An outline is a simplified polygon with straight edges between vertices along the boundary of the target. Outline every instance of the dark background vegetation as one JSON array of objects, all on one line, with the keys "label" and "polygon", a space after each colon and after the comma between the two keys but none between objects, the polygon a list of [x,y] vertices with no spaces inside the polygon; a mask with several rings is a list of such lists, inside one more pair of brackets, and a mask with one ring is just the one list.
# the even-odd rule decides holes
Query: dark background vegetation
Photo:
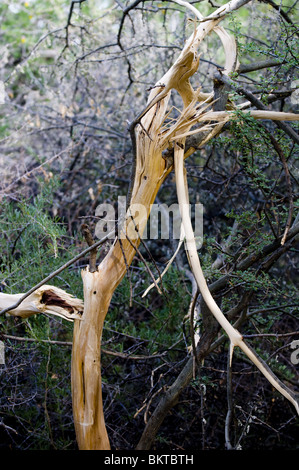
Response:
[{"label": "dark background vegetation", "polygon": [[[171,2],[140,2],[125,20],[122,35],[118,36],[122,10],[130,1],[88,1],[76,3],[64,0],[16,2],[5,0],[0,4],[0,79],[5,85],[5,103],[0,105],[0,141],[1,253],[0,289],[7,293],[24,292],[86,247],[80,228],[84,222],[94,231],[96,207],[103,202],[116,204],[118,195],[126,195],[130,179],[132,150],[127,125],[144,106],[149,89],[170,67],[194,27],[188,11]],[[291,210],[293,224],[298,210],[298,142],[271,121],[256,122],[240,118],[186,162],[192,203],[201,202],[204,207],[204,241],[200,254],[207,280],[212,283],[229,273],[229,282],[214,294],[225,313],[243,301],[233,323],[242,317],[241,332],[282,381],[295,390],[298,384],[298,367],[291,362],[291,342],[298,337],[298,246],[294,237],[284,252],[274,249],[265,255],[263,249],[282,236]],[[114,449],[133,449],[140,439],[145,423],[167,386],[173,383],[191,355],[190,321],[187,316],[192,295],[189,269],[185,254],[181,251],[163,281],[163,296],[154,289],[143,299],[142,294],[152,281],[142,260],[136,257],[128,273],[113,297],[104,327],[102,360],[104,408],[109,438]],[[40,315],[26,320],[6,316],[0,318],[1,337],[5,344],[5,365],[0,365],[0,448],[16,450],[72,450],[77,448],[72,418],[70,371],[72,324],[60,319]],[[297,112],[296,81],[298,87],[298,1],[270,1],[252,3],[226,18],[224,26],[237,37],[240,63],[248,67],[260,61],[273,61],[271,66],[239,74],[238,84],[253,93],[270,110]],[[179,402],[168,414],[153,445],[156,450],[225,450],[224,428],[227,409],[227,367],[228,341],[224,338],[197,369],[193,379],[180,396]],[[236,350],[233,357],[232,388],[234,414],[231,430],[234,446],[243,450],[266,449],[295,449],[298,441],[298,420],[291,404],[280,396],[240,351]],[[202,45],[199,71],[192,79],[193,86],[208,92],[213,89],[213,74],[225,61],[217,36],[212,34]],[[177,240],[148,240],[140,249],[156,277],[174,252]],[[80,271],[89,260],[83,259],[53,279],[54,284],[81,298],[83,294]],[[176,203],[174,178],[170,175],[158,194],[158,202]],[[214,10],[214,2],[192,2],[204,14]],[[262,255],[246,269],[237,269],[241,262],[254,254]],[[180,98],[174,93],[170,105],[180,107]],[[232,92],[229,99],[238,103],[245,99]],[[102,259],[108,247],[104,245],[97,260]],[[299,131],[297,123],[288,123],[294,132]],[[290,172],[288,181],[282,159]],[[269,134],[279,146],[279,154]],[[201,331],[202,325],[199,317],[197,328]]]}]

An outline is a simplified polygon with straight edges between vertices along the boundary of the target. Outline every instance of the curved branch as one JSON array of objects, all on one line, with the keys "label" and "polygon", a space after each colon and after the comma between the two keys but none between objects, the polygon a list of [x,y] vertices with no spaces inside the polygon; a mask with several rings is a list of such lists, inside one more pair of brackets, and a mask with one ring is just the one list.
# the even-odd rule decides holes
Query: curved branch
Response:
[{"label": "curved branch", "polygon": [[211,312],[227,334],[230,340],[231,346],[231,355],[234,347],[238,346],[257,367],[274,387],[293,404],[299,416],[299,403],[297,395],[280,381],[274,374],[264,361],[259,358],[252,348],[245,343],[240,333],[234,328],[223,314],[212,296],[208,287],[202,270],[197,251],[196,244],[188,208],[188,199],[186,198],[187,190],[187,182],[184,176],[184,148],[176,143],[175,146],[175,170],[178,200],[180,207],[181,215],[186,237],[186,247],[189,263],[203,298],[206,304]]}]

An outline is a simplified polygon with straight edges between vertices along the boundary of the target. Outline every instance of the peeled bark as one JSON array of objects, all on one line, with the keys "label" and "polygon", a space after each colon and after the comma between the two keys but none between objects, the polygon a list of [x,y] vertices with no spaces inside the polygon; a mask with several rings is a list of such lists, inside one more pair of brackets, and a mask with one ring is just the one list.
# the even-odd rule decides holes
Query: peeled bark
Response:
[{"label": "peeled bark", "polygon": [[[104,421],[101,382],[101,340],[103,325],[113,293],[123,278],[127,269],[126,265],[130,265],[136,253],[134,246],[138,247],[140,240],[139,236],[144,229],[151,207],[161,183],[165,163],[160,154],[158,159],[156,153],[150,152],[151,159],[144,159],[145,163],[140,177],[134,186],[132,200],[135,204],[142,203],[146,213],[135,217],[134,224],[130,218],[127,219],[128,232],[131,236],[130,241],[124,238],[120,242],[117,238],[107,255],[95,272],[91,273],[89,269],[82,271],[82,275],[84,290],[84,311],[81,321],[75,321],[73,337],[72,370],[72,389],[73,411],[77,441],[80,450],[109,450],[110,446]],[[138,227],[138,233],[135,229],[135,222]]]},{"label": "peeled bark", "polygon": [[[74,418],[79,449],[98,450],[109,450],[110,446],[104,421],[101,382],[101,367],[100,350],[103,325],[113,293],[125,274],[133,259],[148,218],[152,204],[161,185],[172,168],[162,157],[163,152],[175,147],[180,140],[200,131],[190,129],[199,122],[204,123],[200,130],[204,135],[200,145],[203,145],[220,132],[224,125],[234,115],[226,111],[212,112],[208,108],[212,105],[213,94],[207,96],[199,90],[194,91],[188,79],[197,71],[199,64],[197,50],[202,40],[214,30],[219,36],[223,44],[226,55],[225,73],[232,71],[237,63],[234,41],[218,24],[226,14],[245,4],[250,0],[232,0],[203,21],[199,11],[197,15],[201,22],[186,43],[183,50],[174,64],[151,91],[146,108],[139,114],[132,127],[135,174],[133,179],[132,194],[121,239],[116,238],[107,255],[95,272],[83,271],[82,275],[84,287],[84,310],[82,322],[75,321],[72,366],[72,386]],[[183,99],[184,108],[176,122],[169,127],[165,122],[168,101],[172,89],[177,90]],[[294,115],[285,114],[279,117],[274,113],[269,113],[252,112],[253,117],[263,119],[296,119]],[[235,332],[226,321],[224,327],[229,330],[234,338]],[[192,149],[184,153],[183,158],[187,158],[192,153]],[[190,7],[187,2],[179,1],[180,4]]]},{"label": "peeled bark", "polygon": [[103,304],[103,296],[101,290],[97,288],[101,278],[101,272],[96,272],[90,273],[88,269],[81,272],[82,274],[84,289],[84,312],[82,321],[75,321],[73,336],[72,365],[72,386],[73,412],[77,441],[80,450],[96,449],[101,450],[110,448],[109,442],[104,420],[102,400],[101,375],[101,339],[105,315],[101,307]]}]

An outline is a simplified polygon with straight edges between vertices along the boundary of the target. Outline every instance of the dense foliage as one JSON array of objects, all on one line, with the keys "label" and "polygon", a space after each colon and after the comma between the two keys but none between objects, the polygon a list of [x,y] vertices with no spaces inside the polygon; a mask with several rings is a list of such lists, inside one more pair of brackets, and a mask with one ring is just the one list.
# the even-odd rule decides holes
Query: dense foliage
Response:
[{"label": "dense foliage", "polygon": [[[88,0],[76,3],[63,0],[16,2],[5,0],[0,4],[0,79],[5,89],[5,102],[0,105],[0,191],[1,203],[0,226],[0,288],[5,293],[25,292],[87,246],[81,233],[81,223],[87,223],[94,231],[96,207],[103,202],[116,204],[118,195],[126,195],[130,179],[132,147],[127,125],[144,106],[149,89],[168,69],[194,27],[188,11],[171,2],[141,1],[127,18],[119,35],[123,7],[132,2]],[[298,275],[296,265],[298,258],[295,235],[283,247],[278,243],[290,218],[293,228],[298,210],[298,140],[298,124],[288,123],[289,132],[270,121],[255,121],[238,111],[233,122],[216,138],[189,158],[187,166],[191,202],[202,202],[204,209],[204,240],[200,255],[213,294],[232,323],[238,322],[238,329],[283,382],[295,389],[298,382],[297,366],[291,360],[291,342],[298,337]],[[193,292],[185,254],[181,250],[163,281],[162,296],[154,289],[143,299],[142,294],[152,281],[149,270],[157,277],[176,248],[177,240],[147,240],[141,245],[142,259],[137,255],[125,278],[115,293],[104,327],[102,359],[104,406],[108,432],[113,448],[130,449],[136,447],[146,421],[163,393],[174,381],[192,354],[192,330],[188,313]],[[76,449],[70,386],[72,324],[60,319],[39,315],[26,320],[0,316],[1,338],[5,345],[5,364],[0,365],[0,449]],[[298,112],[298,52],[297,3],[287,0],[276,4],[270,1],[253,2],[225,19],[225,27],[237,37],[240,63],[244,70],[238,77],[238,87],[249,91],[268,109]],[[196,364],[194,378],[181,394],[179,402],[168,414],[156,437],[155,448],[172,450],[205,449],[225,449],[224,431],[227,406],[227,340],[220,330],[213,348],[202,364]],[[291,405],[275,391],[240,351],[235,350],[232,369],[233,431],[234,447],[245,449],[295,449],[298,420]],[[216,36],[211,35],[203,45],[199,72],[192,78],[193,86],[207,92],[213,90],[213,73],[223,65],[224,56]],[[89,261],[83,258],[51,281],[55,284],[82,299],[81,270]],[[170,175],[158,194],[158,201],[172,204],[176,199],[174,178]],[[204,15],[213,10],[209,1],[193,2]],[[244,96],[236,88],[228,94],[231,103],[244,101]],[[175,114],[180,98],[174,92],[170,103]],[[102,259],[108,248],[105,244],[99,253],[98,262]],[[202,333],[203,326],[199,316],[195,329]],[[254,65],[262,61],[269,64],[255,70]]]}]

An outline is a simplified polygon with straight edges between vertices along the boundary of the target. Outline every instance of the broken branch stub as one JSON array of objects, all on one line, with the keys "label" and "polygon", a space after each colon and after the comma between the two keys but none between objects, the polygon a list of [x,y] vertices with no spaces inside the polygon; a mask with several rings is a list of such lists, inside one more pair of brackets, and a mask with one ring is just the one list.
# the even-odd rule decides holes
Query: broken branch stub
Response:
[{"label": "broken branch stub", "polygon": [[[47,285],[43,285],[37,289],[23,300],[17,307],[7,311],[7,314],[23,318],[27,318],[36,314],[48,314],[61,317],[69,321],[81,320],[81,315],[83,311],[83,301],[75,297],[61,289],[55,286]],[[25,294],[10,294],[0,293],[0,309],[3,310],[18,303]]]}]

